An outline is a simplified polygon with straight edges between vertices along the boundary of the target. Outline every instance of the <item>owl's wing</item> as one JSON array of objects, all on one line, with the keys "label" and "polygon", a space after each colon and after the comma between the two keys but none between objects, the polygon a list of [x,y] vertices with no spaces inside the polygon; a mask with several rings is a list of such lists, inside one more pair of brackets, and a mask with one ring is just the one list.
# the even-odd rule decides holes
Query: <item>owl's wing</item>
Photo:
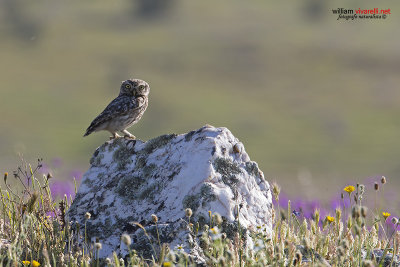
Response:
[{"label": "owl's wing", "polygon": [[145,104],[145,99],[141,97],[135,98],[123,95],[116,98],[105,108],[103,112],[98,115],[92,122],[86,131],[84,137],[88,135],[94,131],[100,126],[105,123],[117,117],[122,116],[135,109],[139,109],[141,107]]}]

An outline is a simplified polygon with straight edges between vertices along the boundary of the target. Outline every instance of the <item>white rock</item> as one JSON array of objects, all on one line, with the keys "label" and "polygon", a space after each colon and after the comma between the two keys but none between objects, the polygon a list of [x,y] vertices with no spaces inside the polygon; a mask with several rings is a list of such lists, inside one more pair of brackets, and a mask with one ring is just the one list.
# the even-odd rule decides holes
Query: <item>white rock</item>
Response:
[{"label": "white rock", "polygon": [[[265,225],[268,234],[272,233],[272,201],[269,184],[255,162],[250,161],[242,143],[227,129],[204,126],[198,130],[181,135],[164,135],[145,142],[120,138],[107,142],[98,148],[91,159],[91,167],[85,174],[74,201],[68,213],[70,220],[84,224],[86,211],[93,215],[87,223],[87,234],[93,242],[97,237],[103,248],[99,251],[100,258],[111,257],[113,251],[125,257],[127,253],[127,246],[121,246],[120,236],[125,232],[131,236],[133,249],[146,258],[159,251],[156,227],[151,218],[151,213],[159,216],[157,225],[161,243],[168,243],[172,249],[179,244],[185,244],[185,250],[201,261],[202,252],[198,244],[198,237],[190,236],[191,244],[188,243],[188,220],[185,216],[185,208],[191,208],[193,212],[191,223],[199,222],[201,226],[209,223],[209,211],[220,214],[224,221],[220,227],[231,238],[238,229],[237,212],[239,208],[239,222],[243,230],[247,233],[259,225]],[[147,237],[144,232],[135,222],[139,223],[146,229]],[[251,240],[247,240],[248,244],[252,244]]]}]

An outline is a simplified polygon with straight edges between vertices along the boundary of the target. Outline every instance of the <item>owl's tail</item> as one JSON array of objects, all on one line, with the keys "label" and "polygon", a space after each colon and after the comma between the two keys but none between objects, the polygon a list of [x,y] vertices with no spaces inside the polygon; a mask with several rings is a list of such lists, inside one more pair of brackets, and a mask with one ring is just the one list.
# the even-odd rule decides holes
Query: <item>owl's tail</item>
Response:
[{"label": "owl's tail", "polygon": [[86,131],[84,135],[82,136],[84,137],[90,135],[93,131],[94,130],[93,127],[90,126]]},{"label": "owl's tail", "polygon": [[87,129],[83,137],[87,136],[93,132],[98,131],[99,129],[99,124],[101,127],[101,120],[99,120],[99,117],[102,118],[99,116],[93,120],[90,125]]}]

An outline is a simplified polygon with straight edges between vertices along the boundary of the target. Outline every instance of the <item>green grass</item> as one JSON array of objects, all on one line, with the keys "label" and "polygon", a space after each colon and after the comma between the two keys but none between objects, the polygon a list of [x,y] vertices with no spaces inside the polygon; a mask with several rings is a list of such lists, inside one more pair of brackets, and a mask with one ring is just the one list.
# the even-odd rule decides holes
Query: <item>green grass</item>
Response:
[{"label": "green grass", "polygon": [[[207,266],[319,266],[323,262],[327,262],[334,266],[377,266],[382,262],[370,253],[378,248],[385,255],[391,254],[398,255],[400,240],[400,232],[396,230],[399,225],[398,219],[380,208],[386,180],[376,187],[375,193],[378,197],[374,206],[368,208],[363,204],[366,197],[365,185],[350,186],[346,187],[343,197],[351,199],[351,205],[331,211],[331,215],[321,219],[320,210],[315,210],[312,218],[307,219],[292,213],[290,199],[286,210],[282,209],[279,205],[275,205],[272,220],[272,233],[263,225],[258,225],[248,231],[254,243],[254,249],[246,250],[244,234],[240,231],[240,221],[237,219],[238,229],[230,239],[226,233],[221,232],[223,219],[219,214],[209,211],[209,220],[203,225],[191,220],[192,212],[190,208],[185,210],[187,227],[193,236],[199,238],[200,247],[205,256]],[[141,258],[136,251],[129,249],[129,255],[123,259],[114,253],[113,258],[99,259],[96,254],[102,245],[99,241],[93,243],[87,240],[86,233],[87,229],[85,224],[73,229],[65,217],[72,200],[66,197],[60,201],[54,200],[49,187],[52,177],[46,175],[41,179],[36,176],[42,164],[40,160],[36,167],[25,162],[15,171],[13,176],[4,173],[5,188],[1,188],[0,198],[0,239],[8,244],[2,246],[0,253],[0,266],[20,266],[24,265],[39,266],[194,266],[194,260],[183,250],[192,248],[180,246],[173,248],[159,242],[153,242],[143,225],[135,224],[143,230],[143,234],[148,237],[154,256],[150,259]],[[275,201],[279,204],[280,187],[276,184],[272,184],[272,191]],[[124,234],[120,239],[129,247],[131,243],[130,237]],[[151,217],[158,233],[158,218],[154,213]],[[20,181],[19,185],[9,186],[11,178]],[[90,219],[90,213],[85,214],[86,223]],[[386,221],[391,221],[395,228],[390,228]]]}]

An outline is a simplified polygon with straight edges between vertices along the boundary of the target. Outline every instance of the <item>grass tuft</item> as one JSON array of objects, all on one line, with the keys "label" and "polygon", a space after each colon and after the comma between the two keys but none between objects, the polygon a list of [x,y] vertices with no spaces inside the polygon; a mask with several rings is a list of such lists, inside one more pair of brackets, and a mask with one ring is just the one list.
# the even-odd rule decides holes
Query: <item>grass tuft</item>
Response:
[{"label": "grass tuft", "polygon": [[[206,223],[200,223],[193,220],[193,207],[186,205],[185,216],[188,230],[192,240],[199,238],[198,246],[195,242],[189,242],[185,245],[181,244],[173,248],[161,242],[158,226],[159,221],[156,214],[151,215],[157,234],[158,240],[154,242],[141,224],[136,223],[151,244],[153,255],[151,259],[144,259],[133,249],[131,237],[127,234],[121,235],[121,239],[130,252],[124,259],[115,253],[110,258],[100,259],[97,254],[102,248],[102,244],[97,241],[92,243],[86,239],[86,222],[92,218],[88,211],[85,215],[85,225],[75,227],[74,232],[65,217],[73,199],[66,197],[58,201],[53,199],[49,185],[50,174],[39,178],[38,171],[43,163],[39,160],[35,167],[23,162],[14,173],[12,182],[8,173],[4,174],[5,188],[1,188],[0,197],[0,243],[0,266],[184,266],[195,265],[195,258],[187,252],[196,247],[201,250],[200,254],[208,266],[305,266],[306,263],[314,265],[329,264],[333,266],[375,266],[392,264],[395,258],[390,255],[398,255],[400,244],[399,219],[391,214],[392,211],[380,209],[379,198],[377,200],[377,183],[381,192],[388,181],[385,177],[373,185],[375,200],[375,207],[369,209],[361,203],[366,197],[366,189],[364,185],[349,185],[343,189],[349,198],[349,203],[325,216],[317,208],[311,218],[304,217],[301,212],[292,209],[293,204],[289,199],[287,208],[283,209],[277,204],[274,209],[272,235],[265,225],[259,225],[245,233],[237,220],[237,230],[233,233],[223,233],[225,220],[218,214],[210,211]],[[273,199],[279,201],[280,187],[276,184],[272,184]],[[254,243],[251,249],[245,246],[247,233]]]}]

